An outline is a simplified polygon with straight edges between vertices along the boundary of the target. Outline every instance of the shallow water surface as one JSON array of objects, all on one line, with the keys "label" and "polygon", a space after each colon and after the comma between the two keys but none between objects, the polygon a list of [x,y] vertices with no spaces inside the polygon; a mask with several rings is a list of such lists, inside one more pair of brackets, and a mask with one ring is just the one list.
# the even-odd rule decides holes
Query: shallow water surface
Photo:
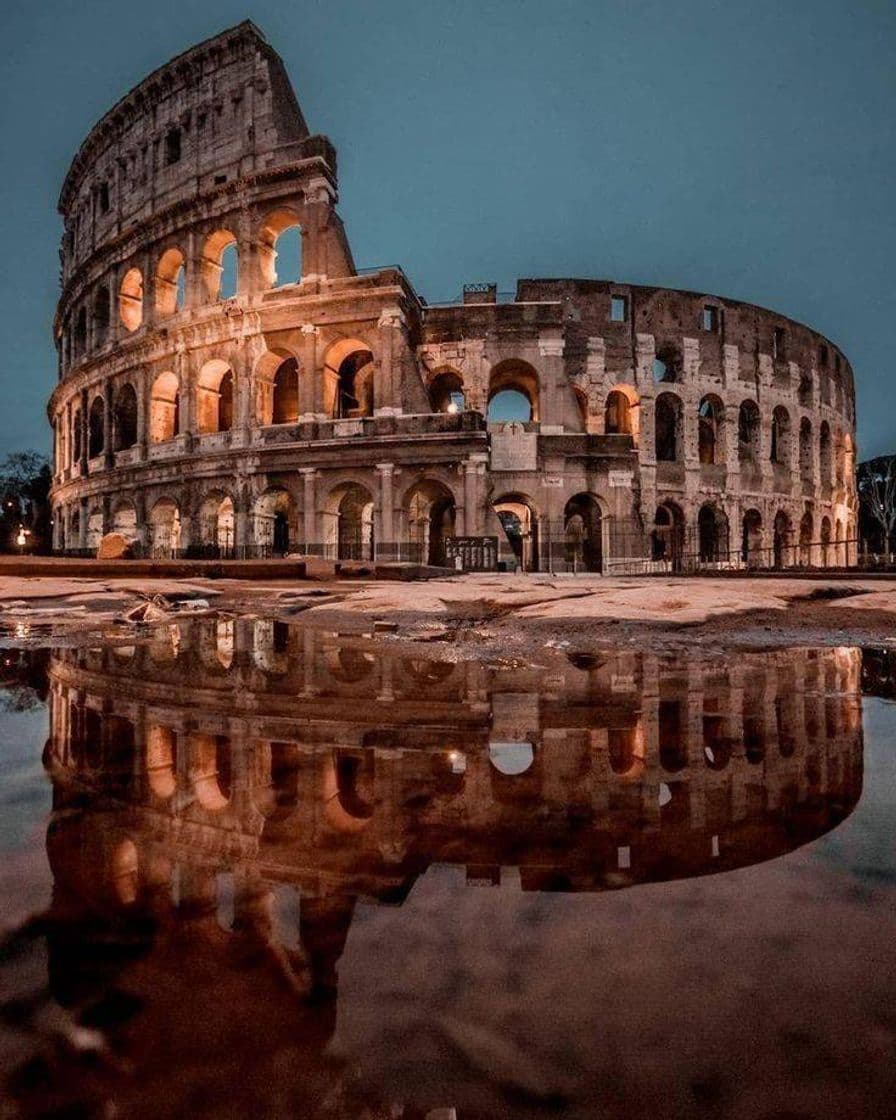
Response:
[{"label": "shallow water surface", "polygon": [[638,652],[547,654],[539,667],[439,661],[388,639],[265,622],[210,620],[160,628],[133,645],[0,652],[4,683],[0,716],[0,902],[6,932],[0,964],[0,1049],[8,1115],[78,1117],[649,1117],[813,1118],[893,1115],[896,1089],[896,804],[895,655],[851,648],[800,649],[713,659]]}]

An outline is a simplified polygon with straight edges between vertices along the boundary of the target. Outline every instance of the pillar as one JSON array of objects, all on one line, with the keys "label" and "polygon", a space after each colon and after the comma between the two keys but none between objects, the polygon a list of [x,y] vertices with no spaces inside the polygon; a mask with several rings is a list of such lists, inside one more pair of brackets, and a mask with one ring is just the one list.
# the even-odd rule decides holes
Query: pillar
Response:
[{"label": "pillar", "polygon": [[404,341],[402,331],[405,321],[404,316],[398,307],[385,308],[378,319],[379,351],[378,369],[374,386],[374,415],[399,415],[403,412],[401,388],[398,372],[400,368],[400,357]]},{"label": "pillar", "polygon": [[379,478],[379,522],[375,543],[376,558],[392,559],[397,557],[398,551],[396,544],[394,530],[393,485],[394,463],[381,463],[376,465]]},{"label": "pillar", "polygon": [[302,324],[302,350],[300,367],[298,410],[300,422],[324,417],[323,372],[318,366],[317,349],[319,330],[313,323]]},{"label": "pillar", "polygon": [[317,472],[315,468],[299,468],[303,481],[303,524],[304,550],[307,554],[316,553],[318,550],[317,546],[323,543],[318,539],[317,526],[316,493],[316,482]]}]

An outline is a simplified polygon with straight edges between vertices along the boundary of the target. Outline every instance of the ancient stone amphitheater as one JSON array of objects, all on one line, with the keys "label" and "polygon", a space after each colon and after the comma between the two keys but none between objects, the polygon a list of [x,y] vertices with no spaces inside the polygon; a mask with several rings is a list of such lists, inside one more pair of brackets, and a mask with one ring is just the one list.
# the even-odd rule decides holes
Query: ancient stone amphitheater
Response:
[{"label": "ancient stone amphitheater", "polygon": [[776,313],[718,296],[587,279],[520,280],[511,298],[489,284],[470,284],[453,305],[429,305],[399,268],[357,269],[337,210],[336,153],[326,137],[310,134],[279,57],[247,21],[185,52],[144,80],[105,115],[81,146],[62,186],[62,292],[55,321],[60,377],[47,407],[55,435],[53,504],[55,549],[92,552],[106,532],[119,531],[144,555],[253,556],[308,554],[345,559],[625,571],[752,566],[831,566],[852,561],[855,533],[853,377],[848,361],[832,341]]}]

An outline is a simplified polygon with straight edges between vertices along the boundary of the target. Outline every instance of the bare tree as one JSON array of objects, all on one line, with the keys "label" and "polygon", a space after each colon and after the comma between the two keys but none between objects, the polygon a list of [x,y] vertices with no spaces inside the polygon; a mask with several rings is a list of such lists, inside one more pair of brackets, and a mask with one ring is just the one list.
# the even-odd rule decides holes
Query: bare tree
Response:
[{"label": "bare tree", "polygon": [[870,518],[879,526],[882,537],[883,551],[889,556],[891,555],[894,533],[896,529],[896,455],[886,457],[882,457],[863,464],[859,469],[857,482],[860,498]]}]

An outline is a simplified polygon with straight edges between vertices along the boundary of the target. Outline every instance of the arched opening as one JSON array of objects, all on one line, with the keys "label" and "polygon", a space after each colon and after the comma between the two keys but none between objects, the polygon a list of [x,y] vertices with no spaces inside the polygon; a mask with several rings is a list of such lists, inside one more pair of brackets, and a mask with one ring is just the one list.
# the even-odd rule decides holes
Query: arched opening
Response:
[{"label": "arched opening", "polygon": [[463,381],[460,375],[452,370],[446,370],[437,374],[432,381],[429,388],[431,407],[434,412],[454,414],[463,412],[466,407]]},{"label": "arched opening", "polygon": [[196,394],[197,412],[197,429],[199,433],[208,433],[230,431],[233,425],[234,383],[233,371],[224,360],[214,359],[203,365],[198,378]]},{"label": "arched opening", "polygon": [[752,509],[744,513],[742,525],[742,555],[743,563],[748,567],[757,567],[762,565],[762,518],[758,510]]},{"label": "arched opening", "polygon": [[491,423],[539,421],[540,416],[539,387],[539,375],[529,363],[515,359],[508,359],[497,364],[492,370],[489,378],[487,419]]},{"label": "arched opening", "polygon": [[263,288],[271,288],[302,282],[302,232],[298,215],[289,209],[280,209],[265,217],[259,233],[258,258]]},{"label": "arched opening", "polygon": [[171,371],[160,374],[155,380],[151,389],[149,437],[151,443],[161,443],[175,438],[180,432],[180,409],[179,382],[176,375]]},{"label": "arched opening", "polygon": [[341,560],[372,560],[374,551],[374,505],[372,496],[365,486],[358,483],[345,483],[333,490],[328,498],[324,515],[325,540],[329,554]]},{"label": "arched opening", "polygon": [[616,434],[638,436],[638,412],[639,398],[635,390],[627,387],[613,389],[608,395],[605,408],[605,433],[611,435]]},{"label": "arched opening", "polygon": [[425,479],[415,484],[404,500],[407,523],[407,535],[410,559],[435,566],[446,564],[445,539],[455,532],[456,507],[454,496],[447,486],[434,480]]},{"label": "arched opening", "polygon": [[135,331],[140,327],[143,317],[143,278],[140,270],[134,266],[126,272],[122,281],[119,294],[119,312],[121,321],[125,328],[131,332]]},{"label": "arched opening", "polygon": [[529,499],[521,495],[510,494],[502,497],[493,503],[493,508],[503,529],[507,541],[512,551],[517,567],[524,571],[537,571],[539,567],[539,548],[538,517],[534,506]]},{"label": "arched opening", "polygon": [[832,483],[832,443],[830,426],[827,421],[822,421],[819,431],[819,463],[822,486],[830,487]]},{"label": "arched opening", "polygon": [[104,401],[102,397],[96,396],[91,403],[88,414],[88,458],[93,458],[103,453],[105,442]]},{"label": "arched opening", "polygon": [[782,406],[777,406],[774,410],[772,415],[771,436],[770,458],[773,463],[785,465],[790,463],[790,435],[791,429],[789,412]]},{"label": "arched opening", "polygon": [[207,496],[200,507],[199,522],[200,541],[204,551],[210,555],[227,557],[233,554],[235,542],[235,514],[233,499],[228,495],[217,492]]},{"label": "arched opening", "polygon": [[831,567],[832,559],[831,541],[832,535],[832,531],[830,518],[826,516],[822,518],[820,534],[821,544],[821,563],[823,567]]},{"label": "arched opening", "polygon": [[230,741],[227,736],[196,733],[190,736],[190,779],[198,803],[209,812],[219,812],[228,805],[231,791],[231,756]]},{"label": "arched opening", "polygon": [[97,289],[94,296],[94,327],[97,344],[102,345],[107,337],[110,325],[110,296],[109,289],[104,285],[100,285]]},{"label": "arched opening", "polygon": [[171,315],[184,308],[185,298],[185,261],[183,253],[177,248],[171,247],[161,255],[157,266],[155,282],[156,294],[155,303],[157,316],[162,317]]},{"label": "arched opening", "polygon": [[652,375],[655,383],[676,383],[681,380],[682,364],[681,354],[677,347],[670,344],[660,346],[652,363]]},{"label": "arched opening", "polygon": [[813,518],[811,512],[807,510],[804,514],[800,522],[799,537],[799,564],[804,567],[810,566],[812,562]]},{"label": "arched opening", "polygon": [[757,464],[759,456],[760,436],[760,416],[758,406],[753,400],[745,400],[740,405],[738,417],[738,447],[740,463],[744,465]]},{"label": "arched opening", "polygon": [[673,572],[681,570],[684,548],[684,517],[680,508],[675,503],[667,502],[657,508],[651,533],[651,561],[668,565]]},{"label": "arched opening", "polygon": [[114,450],[125,450],[135,445],[137,441],[137,419],[138,405],[136,391],[130,383],[125,383],[119,389],[115,397],[114,416]]},{"label": "arched opening", "polygon": [[602,572],[603,544],[603,524],[601,507],[594,495],[587,493],[580,493],[569,499],[564,510],[564,539],[566,564],[574,571],[582,570],[592,572]]},{"label": "arched opening", "polygon": [[214,301],[234,298],[238,290],[238,281],[239,265],[236,237],[229,231],[225,229],[211,234],[205,242],[201,264],[202,274],[209,300]]},{"label": "arched opening", "polygon": [[298,418],[299,412],[298,408],[299,376],[298,364],[295,358],[289,357],[280,363],[274,375],[272,391],[272,424],[294,423]]},{"label": "arched opening", "polygon": [[135,541],[139,534],[138,530],[136,509],[133,503],[127,500],[120,500],[115,507],[113,513],[111,530],[131,541]]},{"label": "arched opening", "polygon": [[801,478],[806,481],[811,481],[814,474],[813,451],[813,437],[811,421],[807,417],[803,417],[800,423],[799,440],[799,458]]},{"label": "arched opening", "polygon": [[325,406],[328,414],[335,418],[353,418],[373,415],[374,405],[374,359],[371,350],[361,341],[345,338],[329,348],[324,365],[324,384]]},{"label": "arched opening", "polygon": [[524,773],[532,767],[535,757],[534,746],[531,741],[505,741],[491,740],[489,744],[489,761],[496,771],[503,775],[513,777]]},{"label": "arched opening", "polygon": [[375,757],[373,751],[338,748],[333,751],[331,771],[325,776],[326,815],[329,821],[341,831],[355,831],[363,827],[373,817],[375,800]]},{"label": "arched opening", "polygon": [[706,396],[701,401],[698,408],[698,457],[701,464],[712,465],[721,461],[721,429],[723,413],[722,403],[716,396]]},{"label": "arched opening", "polygon": [[655,438],[656,458],[658,462],[675,462],[681,459],[681,427],[682,407],[680,398],[670,393],[662,393],[657,398],[655,404]]},{"label": "arched opening", "polygon": [[79,356],[83,355],[86,349],[87,339],[87,312],[86,307],[82,305],[78,310],[75,318],[73,338],[74,344],[74,352]]},{"label": "arched opening", "polygon": [[176,502],[169,498],[163,498],[156,502],[150,513],[150,545],[153,558],[169,558],[175,555],[180,546],[180,514]]},{"label": "arched opening", "polygon": [[297,538],[297,515],[295,502],[291,494],[283,487],[274,487],[259,496],[255,504],[254,517],[254,540],[263,553],[282,556],[288,554],[293,548]]},{"label": "arched opening", "polygon": [[177,787],[177,735],[171,728],[151,724],[147,729],[146,742],[147,760],[146,765],[148,786],[156,797],[166,800],[173,796]]},{"label": "arched opening", "polygon": [[728,519],[724,512],[712,503],[705,503],[698,512],[698,548],[699,558],[702,563],[716,563],[727,561],[729,545],[728,534]]},{"label": "arched opening", "polygon": [[773,563],[776,568],[788,566],[791,562],[791,538],[792,534],[790,518],[784,511],[778,511],[775,517],[773,525]]}]

